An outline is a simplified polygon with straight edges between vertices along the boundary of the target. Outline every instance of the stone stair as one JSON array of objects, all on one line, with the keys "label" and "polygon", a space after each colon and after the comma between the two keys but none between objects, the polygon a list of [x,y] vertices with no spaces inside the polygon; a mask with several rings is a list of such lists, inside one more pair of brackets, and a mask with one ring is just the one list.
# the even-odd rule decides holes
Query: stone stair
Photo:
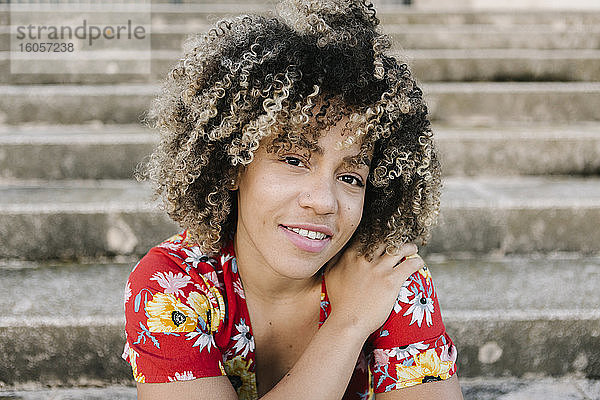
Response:
[{"label": "stone stair", "polygon": [[[597,351],[600,313],[597,307],[600,297],[597,287],[600,282],[600,257],[574,256],[567,259],[547,256],[513,256],[495,260],[478,258],[460,260],[432,256],[430,262],[447,327],[460,348],[460,374],[466,377],[499,377],[510,375],[523,377],[528,374],[539,373],[561,376],[569,373],[593,377],[600,363],[600,355]],[[0,264],[3,271],[3,288],[0,299],[6,310],[0,320],[0,358],[7,360],[0,365],[0,375],[9,387],[33,380],[50,384],[85,385],[97,381],[115,383],[127,383],[129,372],[127,365],[117,358],[121,349],[123,319],[122,314],[123,286],[133,263],[85,263],[74,264],[18,262]],[[568,302],[556,294],[556,284],[561,284],[564,293],[577,293],[578,302]],[[573,337],[580,340],[580,346],[572,346]],[[480,289],[485,282],[485,293]]]},{"label": "stone stair", "polygon": [[[600,99],[600,12],[502,11],[422,11],[385,4],[378,11],[387,32],[397,41],[393,52],[412,66],[426,93],[444,169],[444,189],[441,218],[429,246],[422,250],[433,272],[448,330],[460,348],[460,375],[466,379],[465,398],[479,398],[477,379],[525,379],[516,385],[524,391],[531,377],[600,378],[600,299],[597,289],[600,285]],[[43,398],[31,391],[17,392],[38,385],[76,386],[132,385],[127,365],[119,359],[123,340],[121,296],[130,267],[149,247],[178,230],[151,200],[149,185],[132,180],[136,165],[148,155],[156,141],[154,134],[139,124],[158,87],[157,81],[177,58],[186,34],[201,32],[220,17],[241,12],[239,3],[214,4],[152,4],[152,73],[147,76],[128,73],[134,64],[118,64],[121,69],[82,74],[10,74],[6,29],[0,31],[0,146],[0,304],[0,360],[0,397]],[[109,388],[98,397],[133,398],[131,388],[119,395],[119,389]],[[267,12],[270,4],[244,4],[244,10]],[[8,18],[8,7],[0,3],[0,20],[5,28]],[[587,391],[581,398],[594,398],[595,383]],[[499,382],[492,390],[504,390]]]}]

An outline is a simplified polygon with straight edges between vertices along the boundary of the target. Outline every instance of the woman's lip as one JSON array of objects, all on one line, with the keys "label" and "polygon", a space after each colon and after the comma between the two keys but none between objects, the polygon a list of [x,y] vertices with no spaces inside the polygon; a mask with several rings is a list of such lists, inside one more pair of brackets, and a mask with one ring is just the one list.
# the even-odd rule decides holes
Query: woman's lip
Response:
[{"label": "woman's lip", "polygon": [[279,228],[282,232],[287,238],[293,244],[300,249],[308,252],[317,253],[322,251],[331,241],[331,237],[329,236],[324,239],[319,240],[315,239],[310,239],[294,232],[290,230],[284,225],[279,225]]},{"label": "woman's lip", "polygon": [[333,232],[332,229],[325,225],[307,224],[282,224],[281,226],[285,228],[292,228],[303,229],[322,233],[328,236],[333,236]]}]

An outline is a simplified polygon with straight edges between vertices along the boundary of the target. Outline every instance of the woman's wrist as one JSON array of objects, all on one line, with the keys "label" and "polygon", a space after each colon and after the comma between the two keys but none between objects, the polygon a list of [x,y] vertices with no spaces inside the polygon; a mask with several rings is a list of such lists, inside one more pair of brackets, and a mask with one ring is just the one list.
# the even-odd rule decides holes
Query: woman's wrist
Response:
[{"label": "woman's wrist", "polygon": [[331,329],[344,334],[348,340],[356,340],[362,344],[370,335],[372,333],[370,329],[363,325],[363,321],[360,317],[360,313],[354,312],[348,312],[348,313],[332,311],[331,315],[327,319],[321,328],[322,329],[326,325]]}]

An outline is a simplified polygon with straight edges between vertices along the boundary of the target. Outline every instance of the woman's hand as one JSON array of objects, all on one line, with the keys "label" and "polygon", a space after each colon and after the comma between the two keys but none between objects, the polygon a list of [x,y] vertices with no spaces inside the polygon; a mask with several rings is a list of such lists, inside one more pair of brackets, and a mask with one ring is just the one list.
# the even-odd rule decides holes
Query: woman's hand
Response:
[{"label": "woman's hand", "polygon": [[410,243],[402,246],[393,255],[386,253],[384,244],[378,247],[372,260],[368,261],[364,256],[359,256],[354,245],[349,247],[330,261],[326,275],[326,280],[328,296],[331,303],[331,314],[328,319],[333,319],[335,323],[351,329],[357,329],[360,334],[367,336],[380,327],[387,320],[403,284],[409,276],[423,267],[425,263],[417,253],[417,245]]}]

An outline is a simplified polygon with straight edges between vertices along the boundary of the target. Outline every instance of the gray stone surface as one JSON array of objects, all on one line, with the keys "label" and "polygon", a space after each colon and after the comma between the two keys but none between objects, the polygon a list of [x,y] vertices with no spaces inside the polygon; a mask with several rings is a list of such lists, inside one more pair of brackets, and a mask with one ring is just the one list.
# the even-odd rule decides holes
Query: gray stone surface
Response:
[{"label": "gray stone surface", "polygon": [[[573,50],[496,49],[441,49],[427,50],[407,49],[390,52],[400,60],[408,62],[419,81],[518,81],[600,81],[600,51],[587,49]],[[11,73],[8,53],[0,51],[0,83],[17,84],[44,84],[67,83],[100,84],[156,82],[164,77],[171,67],[181,55],[180,50],[153,50],[150,74],[134,74],[128,72],[135,71],[135,60],[125,60],[121,54],[119,59],[124,61],[99,63],[91,59],[85,73],[55,74],[44,73],[36,74],[23,74]],[[45,68],[45,64],[40,64],[40,69]]]},{"label": "gray stone surface", "polygon": [[[444,260],[432,255],[427,261],[431,269],[448,331],[459,349],[459,370],[462,377],[542,376],[546,375],[559,376],[597,377],[600,373],[600,356],[596,350],[600,344],[600,313],[597,308],[600,295],[596,289],[600,283],[600,259],[579,257],[511,257],[499,259],[481,259]],[[0,299],[7,309],[0,318],[0,357],[8,362],[0,364],[0,380],[5,385],[25,385],[30,382],[47,385],[87,385],[101,383],[121,383],[130,380],[127,366],[120,358],[123,342],[122,298],[125,282],[135,260],[124,264],[61,264],[1,263]],[[585,389],[593,396],[598,387],[588,384]],[[501,385],[492,389],[496,394],[503,391]]]},{"label": "gray stone surface", "polygon": [[[577,318],[590,319],[599,318],[600,292],[596,290],[600,282],[600,257],[586,257],[569,255],[537,256],[478,257],[457,259],[434,254],[424,257],[430,269],[439,294],[440,303],[446,317],[455,320],[464,320],[480,318],[516,319],[521,320],[527,317],[560,319],[565,320]],[[77,325],[92,324],[90,316],[103,323],[118,323],[122,321],[122,305],[125,282],[132,268],[140,258],[131,256],[127,262],[115,263],[77,263],[0,261],[0,269],[3,278],[0,284],[0,300],[5,307],[0,317],[0,326],[9,326],[19,323],[29,326],[70,324]],[[566,296],[559,295],[556,291],[559,285],[563,293],[578,293],[578,298],[576,302]],[[498,310],[502,310],[503,315],[493,315]]]},{"label": "gray stone surface", "polygon": [[[451,253],[515,253],[564,251],[594,253],[599,253],[600,233],[596,223],[600,218],[600,184],[597,178],[569,178],[525,177],[503,178],[456,178],[446,178],[439,226],[434,229],[429,251]],[[38,182],[17,181],[0,185],[0,258],[28,259],[71,258],[139,254],[158,240],[176,231],[175,225],[149,201],[149,186],[131,181],[69,181],[44,183]]]},{"label": "gray stone surface", "polygon": [[[434,10],[418,10],[382,2],[377,8],[379,17],[383,24],[397,24],[401,25],[412,24],[450,25],[477,24],[504,25],[524,25],[535,24],[561,26],[571,26],[592,25],[600,23],[600,13],[589,10],[520,10],[516,13],[512,10],[487,10],[459,9],[438,11]],[[165,4],[153,4],[152,24],[156,26],[177,24],[186,25],[196,25],[214,21],[218,19],[250,10],[254,10],[258,12],[268,12],[271,7],[254,3],[250,6],[245,6],[243,11],[238,7],[223,3],[205,4],[185,4],[181,5]]]},{"label": "gray stone surface", "polygon": [[[417,25],[411,25],[387,24],[382,26],[382,30],[390,35],[395,49],[487,49],[491,48],[554,49],[597,49],[600,45],[600,28],[591,25],[572,27],[571,26],[535,25],[498,26],[492,25],[446,25],[433,26],[429,24]],[[188,26],[184,25],[176,25],[167,27],[155,27],[152,32],[152,48],[156,50],[164,50],[181,49],[186,38],[193,34],[203,34],[210,29],[211,25]],[[3,41],[8,43],[9,38],[7,33],[4,37],[0,34],[0,46]]]},{"label": "gray stone surface", "polygon": [[[433,128],[441,157],[444,176],[466,175],[487,176],[562,174],[588,175],[600,173],[600,124],[573,124],[564,126],[518,126],[501,128],[464,128],[434,125]],[[47,126],[9,127],[0,128],[0,178],[7,179],[132,179],[136,170],[152,151],[158,139],[157,133],[138,125],[109,125],[67,126],[51,125]]]},{"label": "gray stone surface", "polygon": [[107,123],[137,123],[144,119],[144,114],[157,90],[157,86],[144,84],[123,84],[119,85],[95,85],[91,86],[83,85],[38,85],[16,86],[0,86],[0,124],[18,124],[28,122],[42,122],[72,124],[100,121]]},{"label": "gray stone surface", "polygon": [[552,83],[489,83],[485,82],[463,83],[436,83],[422,84],[432,119],[437,121],[465,125],[500,125],[510,122],[525,122],[562,123],[588,121],[597,121],[600,117],[597,111],[600,107],[600,84],[594,82]]},{"label": "gray stone surface", "polygon": [[177,231],[177,227],[149,201],[149,189],[147,185],[126,181],[71,181],[59,183],[44,183],[18,182],[2,185],[0,200],[0,257],[16,259],[35,259],[62,258],[66,259],[110,256],[142,253],[159,240]]},{"label": "gray stone surface", "polygon": [[564,126],[559,125],[551,126],[520,126],[501,128],[465,128],[433,125],[434,132],[440,153],[443,173],[447,176],[456,175],[472,175],[506,176],[522,174],[531,175],[588,175],[600,173],[600,125],[573,124]]},{"label": "gray stone surface", "polygon": [[510,253],[549,252],[563,251],[597,253],[599,240],[597,222],[600,218],[599,195],[600,186],[595,178],[552,178],[548,177],[482,178],[456,178],[446,179],[442,200],[440,223],[433,231],[433,236],[429,247],[432,252],[449,253],[463,252],[484,253],[494,252],[499,254]]},{"label": "gray stone surface", "polygon": [[[534,24],[564,26],[594,25],[600,23],[600,13],[593,10],[564,9],[560,10],[529,9],[511,10],[507,9],[487,10],[479,10],[466,8],[437,10],[433,9],[422,10],[399,6],[391,1],[380,1],[377,8],[379,17],[383,24],[420,24],[443,25],[479,24],[502,25],[523,25]],[[271,3],[264,1],[255,1],[244,3],[242,8],[239,2],[229,0],[220,2],[182,1],[182,5],[164,2],[160,3],[152,3],[152,25],[157,27],[176,24],[185,25],[198,25],[215,22],[219,19],[245,12],[267,13],[273,8]],[[8,23],[9,9],[8,4],[0,4],[0,24]]]},{"label": "gray stone surface", "polygon": [[143,161],[147,160],[158,139],[158,133],[149,130],[137,125],[129,126],[92,126],[40,126],[0,129],[0,178],[9,179],[133,179],[134,173]]},{"label": "gray stone surface", "polygon": [[[597,308],[600,295],[596,289],[600,283],[600,258],[559,257],[444,260],[432,255],[428,260],[439,296],[447,329],[459,349],[459,369],[461,377],[492,377],[515,376],[519,377],[574,374],[580,377],[597,377],[600,373],[600,356],[596,350],[600,344],[600,313]],[[2,263],[0,267],[3,278],[0,284],[0,298],[6,310],[0,318],[0,357],[8,362],[0,364],[0,380],[6,385],[24,385],[28,383],[77,385],[126,382],[130,378],[127,366],[120,358],[123,342],[123,321],[122,310],[123,288],[134,261],[124,264],[91,264],[87,265]],[[593,394],[597,387],[591,386],[586,389]]]},{"label": "gray stone surface", "polygon": [[401,60],[407,60],[417,78],[421,81],[449,81],[561,81],[600,81],[600,50],[545,50],[523,49],[475,49],[471,50],[453,49],[436,50],[407,50],[399,53],[397,57]]},{"label": "gray stone surface", "polygon": [[452,10],[419,10],[401,9],[391,6],[378,7],[379,17],[382,24],[420,24],[443,25],[484,24],[503,26],[510,25],[527,25],[534,24],[564,26],[596,25],[600,19],[600,13],[588,10],[528,10],[524,9],[516,11],[512,10],[490,10],[484,11],[465,8]]},{"label": "gray stone surface", "polygon": [[[429,107],[432,119],[440,122],[484,125],[531,122],[562,123],[600,120],[600,82],[544,83],[477,83],[430,83],[422,85]],[[145,112],[158,89],[157,85],[145,84],[121,84],[117,85],[78,85],[74,86],[58,85],[0,85],[0,124],[17,124],[30,122],[47,123],[80,124],[92,121],[123,124],[136,123],[142,120]]]},{"label": "gray stone surface", "polygon": [[[483,379],[479,378],[461,378],[460,382],[463,394],[465,400],[566,400],[570,399],[577,400],[591,400],[599,398],[587,395],[587,389],[598,385],[598,381],[573,378],[551,378],[545,377],[528,379],[506,378]],[[0,400],[40,400],[44,399],[65,400],[136,399],[136,389],[131,386],[109,386],[100,388],[57,388],[39,389],[31,388],[27,390],[23,389],[8,389],[0,390]]]},{"label": "gray stone surface", "polygon": [[587,395],[586,390],[598,385],[598,381],[592,380],[587,380],[573,377],[565,378],[556,378],[540,377],[527,379],[503,378],[490,379],[488,378],[471,378],[461,379],[461,384],[463,395],[465,400],[590,400],[597,399],[598,397]]},{"label": "gray stone surface", "polygon": [[64,388],[42,389],[16,390],[0,390],[0,400],[95,400],[133,400],[137,399],[136,389],[131,386],[108,386],[110,387],[88,388]]}]

